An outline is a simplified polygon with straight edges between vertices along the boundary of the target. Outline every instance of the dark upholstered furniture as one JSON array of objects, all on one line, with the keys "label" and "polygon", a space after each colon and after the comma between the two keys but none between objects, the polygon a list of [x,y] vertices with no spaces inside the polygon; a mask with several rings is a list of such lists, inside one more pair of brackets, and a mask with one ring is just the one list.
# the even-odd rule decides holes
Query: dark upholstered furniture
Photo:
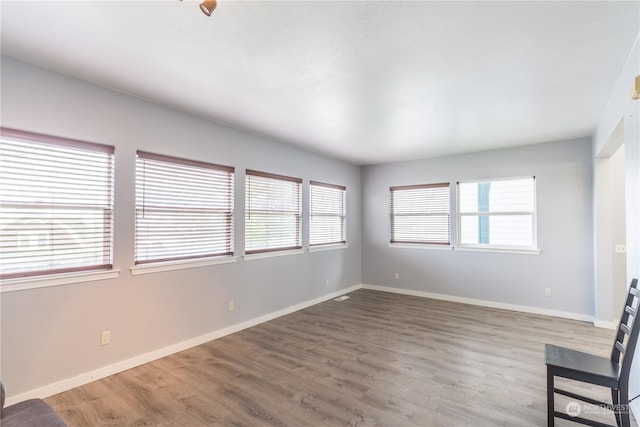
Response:
[{"label": "dark upholstered furniture", "polygon": [[32,399],[17,403],[4,409],[5,391],[2,382],[0,382],[0,425],[3,427],[67,427],[60,417],[56,414],[50,406],[41,399]]},{"label": "dark upholstered furniture", "polygon": [[[545,353],[547,370],[547,387],[548,427],[553,427],[556,417],[561,418],[581,424],[599,427],[609,426],[609,425],[579,416],[581,410],[570,414],[554,410],[554,397],[556,393],[594,405],[598,407],[611,409],[614,413],[617,426],[624,427],[631,427],[629,412],[629,405],[630,401],[628,392],[630,371],[635,350],[640,332],[640,320],[638,316],[640,308],[640,291],[637,279],[633,279],[630,287],[614,342],[610,358],[602,357],[546,343]],[[554,382],[554,377],[561,377],[576,381],[609,388],[611,392],[612,400],[611,404],[555,387]]]}]

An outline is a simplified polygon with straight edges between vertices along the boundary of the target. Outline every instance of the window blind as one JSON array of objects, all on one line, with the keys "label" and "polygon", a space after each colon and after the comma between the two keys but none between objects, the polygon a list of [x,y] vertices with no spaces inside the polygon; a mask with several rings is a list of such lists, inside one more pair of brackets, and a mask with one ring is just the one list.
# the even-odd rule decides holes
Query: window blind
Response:
[{"label": "window blind", "polygon": [[310,215],[309,242],[311,246],[330,244],[338,244],[346,242],[345,231],[345,221],[346,211],[345,207],[346,187],[313,181],[310,181]]},{"label": "window blind", "polygon": [[460,245],[473,245],[507,247],[532,248],[536,246],[535,229],[535,177],[504,179],[489,181],[479,181],[458,183],[459,205],[459,220],[460,224],[459,237]]},{"label": "window blind", "polygon": [[450,244],[450,194],[449,183],[404,186],[390,187],[391,201],[390,205],[391,215],[391,243],[407,243],[440,244],[446,245]]},{"label": "window blind", "polygon": [[201,162],[138,151],[136,163],[136,208],[135,231],[135,264],[141,264],[155,262],[228,255],[233,255],[233,198],[234,168]]},{"label": "window blind", "polygon": [[87,270],[107,269],[112,267],[113,164],[115,147],[3,128],[0,132],[0,274],[2,279]]},{"label": "window blind", "polygon": [[246,205],[245,210],[245,254],[251,254],[273,251],[301,248],[301,179],[266,173],[247,169],[245,184]]}]

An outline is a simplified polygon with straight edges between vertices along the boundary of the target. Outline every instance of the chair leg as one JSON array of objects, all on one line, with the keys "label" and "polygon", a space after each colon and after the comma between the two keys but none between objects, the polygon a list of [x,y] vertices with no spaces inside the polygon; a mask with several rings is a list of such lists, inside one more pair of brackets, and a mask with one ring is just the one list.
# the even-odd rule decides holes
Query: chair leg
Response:
[{"label": "chair leg", "polygon": [[617,425],[621,427],[622,423],[621,415],[620,411],[620,407],[619,390],[615,389],[612,388],[611,391],[613,407],[614,407],[614,413]]},{"label": "chair leg", "polygon": [[628,387],[622,386],[619,391],[619,403],[621,422],[621,427],[631,427],[629,402]]},{"label": "chair leg", "polygon": [[555,419],[554,411],[555,413],[554,404],[554,376],[551,369],[547,366],[547,427],[554,427],[555,423]]}]

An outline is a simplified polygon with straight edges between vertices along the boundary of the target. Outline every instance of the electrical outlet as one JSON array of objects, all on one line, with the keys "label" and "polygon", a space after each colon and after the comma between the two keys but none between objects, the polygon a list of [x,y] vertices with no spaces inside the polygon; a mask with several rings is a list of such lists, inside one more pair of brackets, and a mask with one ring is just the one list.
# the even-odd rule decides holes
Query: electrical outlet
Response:
[{"label": "electrical outlet", "polygon": [[552,292],[551,288],[545,288],[544,293],[545,296],[547,297],[551,297],[552,293]]},{"label": "electrical outlet", "polygon": [[626,245],[624,244],[616,244],[615,247],[615,253],[626,253]]},{"label": "electrical outlet", "polygon": [[329,286],[329,279],[325,279],[325,286]]},{"label": "electrical outlet", "polygon": [[234,311],[235,307],[235,302],[232,300],[228,302],[228,311],[230,312]]},{"label": "electrical outlet", "polygon": [[100,337],[100,345],[102,346],[109,345],[111,340],[111,332],[109,331],[102,331]]},{"label": "electrical outlet", "polygon": [[399,280],[400,279],[400,275],[397,271],[395,274],[395,280]]}]

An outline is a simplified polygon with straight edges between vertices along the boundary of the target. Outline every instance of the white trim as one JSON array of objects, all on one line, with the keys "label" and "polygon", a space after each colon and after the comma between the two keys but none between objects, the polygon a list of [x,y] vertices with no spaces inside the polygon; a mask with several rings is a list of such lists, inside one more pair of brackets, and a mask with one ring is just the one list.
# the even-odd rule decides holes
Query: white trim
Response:
[{"label": "white trim", "polygon": [[237,261],[237,256],[225,256],[223,257],[216,257],[185,260],[172,261],[142,264],[130,267],[131,275],[135,276],[138,275],[154,273],[175,270],[201,267],[229,263],[233,263]]},{"label": "white trim", "polygon": [[100,368],[32,390],[16,395],[7,397],[5,407],[31,398],[45,398],[118,373],[196,346],[240,331],[314,305],[360,289],[361,285],[354,285],[289,307],[230,326],[140,355]]},{"label": "white trim", "polygon": [[120,271],[119,269],[110,269],[112,270],[92,271],[87,271],[37,276],[2,280],[0,287],[0,293],[19,291],[47,287],[102,280],[118,278]]},{"label": "white trim", "polygon": [[304,254],[305,252],[304,247],[299,249],[285,250],[277,250],[273,251],[263,252],[252,254],[245,254],[244,259],[245,261],[257,259],[269,258],[274,257],[291,255]]},{"label": "white trim", "polygon": [[344,243],[345,244],[329,244],[313,246],[309,246],[309,253],[325,251],[332,250],[340,249],[344,249],[348,248],[348,244]]},{"label": "white trim", "polygon": [[438,250],[442,250],[449,251],[453,250],[453,246],[449,245],[427,244],[429,243],[420,244],[422,243],[391,243],[391,242],[387,244],[389,248],[410,249],[419,249]]},{"label": "white trim", "polygon": [[480,252],[505,253],[529,255],[539,255],[542,251],[541,249],[531,248],[520,249],[518,248],[511,248],[491,246],[463,246],[443,245],[431,244],[409,243],[387,243],[388,247],[392,248],[409,249],[423,249],[434,250],[457,251]]},{"label": "white trim", "polygon": [[619,321],[605,321],[594,319],[593,322],[594,326],[600,328],[614,330],[616,330],[619,324]]},{"label": "white trim", "polygon": [[541,249],[533,248],[525,248],[521,249],[515,248],[511,248],[492,246],[454,246],[452,250],[457,251],[481,252],[504,253],[514,254],[531,255],[539,255],[542,251]]},{"label": "white trim", "polygon": [[525,306],[470,298],[413,290],[374,285],[363,284],[360,286],[364,289],[401,294],[447,301],[506,310],[557,317],[588,322],[593,322],[593,316],[563,311],[547,309],[529,306]]}]

